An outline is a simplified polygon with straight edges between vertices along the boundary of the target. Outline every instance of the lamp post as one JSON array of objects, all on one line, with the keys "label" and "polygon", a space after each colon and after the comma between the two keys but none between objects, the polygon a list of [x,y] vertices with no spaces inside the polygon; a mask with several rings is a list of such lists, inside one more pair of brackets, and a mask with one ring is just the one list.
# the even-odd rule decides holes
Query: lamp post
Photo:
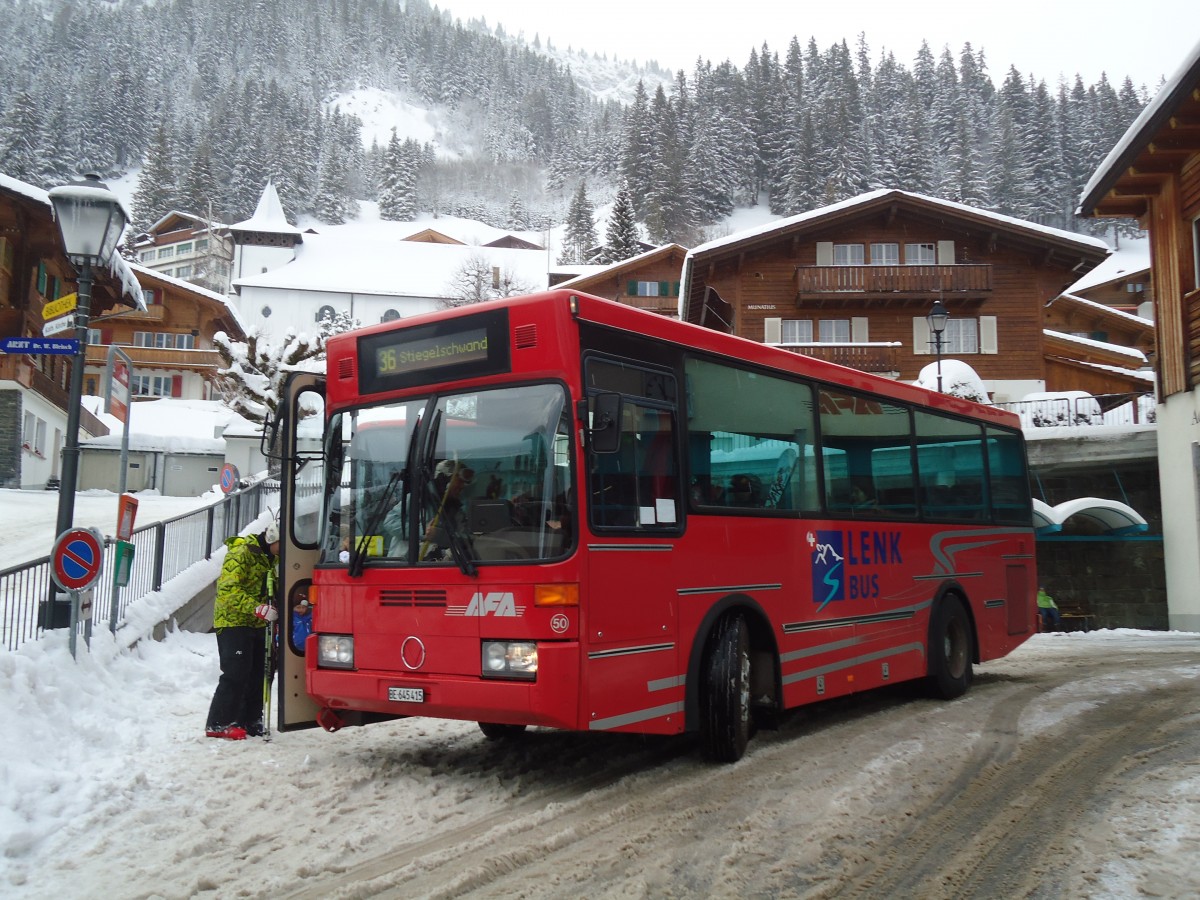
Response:
[{"label": "lamp post", "polygon": [[941,361],[943,342],[943,334],[950,314],[939,298],[934,304],[927,316],[928,326],[934,337],[935,350],[937,359],[937,391],[941,393],[943,387]]},{"label": "lamp post", "polygon": [[[120,201],[96,175],[88,174],[82,180],[50,189],[49,197],[67,256],[78,273],[78,284],[75,329],[77,344],[72,361],[65,442],[58,504],[56,536],[72,528],[78,475],[80,410],[85,368],[94,266],[108,264],[128,221],[128,217]],[[48,603],[44,627],[58,627],[53,622],[53,603]]]}]

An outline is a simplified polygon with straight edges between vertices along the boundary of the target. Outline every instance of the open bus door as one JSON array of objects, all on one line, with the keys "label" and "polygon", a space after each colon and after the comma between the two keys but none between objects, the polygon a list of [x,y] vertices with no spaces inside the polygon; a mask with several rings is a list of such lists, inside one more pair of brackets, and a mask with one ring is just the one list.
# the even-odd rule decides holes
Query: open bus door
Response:
[{"label": "open bus door", "polygon": [[319,708],[306,691],[305,646],[293,633],[293,613],[299,603],[309,597],[313,568],[319,556],[320,506],[324,492],[324,427],[325,413],[324,376],[307,373],[294,373],[287,380],[277,420],[264,432],[264,443],[269,442],[270,457],[280,461],[280,516],[281,534],[279,592],[280,625],[277,664],[278,730],[282,732],[315,726]]}]

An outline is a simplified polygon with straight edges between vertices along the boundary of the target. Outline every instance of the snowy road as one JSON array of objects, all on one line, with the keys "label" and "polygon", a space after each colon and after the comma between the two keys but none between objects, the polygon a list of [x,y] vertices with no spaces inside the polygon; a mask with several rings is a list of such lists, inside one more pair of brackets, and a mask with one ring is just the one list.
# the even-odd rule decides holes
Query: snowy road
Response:
[{"label": "snowy road", "polygon": [[1007,660],[980,667],[971,693],[952,703],[931,701],[904,687],[823,705],[793,715],[779,731],[759,733],[743,761],[729,767],[705,764],[688,741],[533,731],[517,742],[487,743],[471,723],[407,720],[329,735],[309,731],[277,736],[273,742],[217,743],[197,736],[216,671],[209,638],[181,634],[133,659],[108,660],[108,667],[140,666],[140,676],[112,675],[131,684],[140,732],[125,736],[123,760],[98,773],[104,785],[56,831],[5,846],[7,892],[18,897],[305,897],[1042,897],[1195,896],[1200,890],[1200,712],[1195,700],[1200,674],[1200,634],[1124,632],[1037,636]]}]

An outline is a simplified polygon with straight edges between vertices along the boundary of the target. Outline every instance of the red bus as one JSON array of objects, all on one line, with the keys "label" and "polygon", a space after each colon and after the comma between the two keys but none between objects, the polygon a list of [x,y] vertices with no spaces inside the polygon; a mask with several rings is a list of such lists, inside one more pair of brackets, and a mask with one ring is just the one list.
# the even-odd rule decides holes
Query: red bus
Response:
[{"label": "red bus", "polygon": [[974,663],[1002,657],[1033,632],[1036,580],[1030,494],[1023,437],[1013,414],[575,293],[552,291],[377,325],[329,339],[326,376],[296,375],[281,408],[284,544],[281,586],[288,612],[303,596],[314,600],[313,632],[304,645],[282,642],[279,728],[319,724],[330,730],[404,715],[476,720],[489,739],[515,735],[527,727],[668,734],[696,732],[711,759],[737,760],[753,730],[790,708],[891,683],[924,678],[941,698],[957,697],[971,684]]}]

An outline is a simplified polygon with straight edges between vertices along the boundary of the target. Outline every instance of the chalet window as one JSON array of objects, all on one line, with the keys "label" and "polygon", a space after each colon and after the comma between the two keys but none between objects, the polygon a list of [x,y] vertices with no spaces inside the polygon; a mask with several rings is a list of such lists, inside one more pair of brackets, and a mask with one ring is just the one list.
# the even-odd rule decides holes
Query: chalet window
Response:
[{"label": "chalet window", "polygon": [[179,333],[174,336],[176,349],[195,349],[195,336],[189,333]]},{"label": "chalet window", "polygon": [[100,329],[89,328],[87,334],[87,343],[92,346],[99,345],[103,343],[102,333]]},{"label": "chalet window", "polygon": [[861,266],[865,264],[864,244],[835,244],[833,246],[833,266]]},{"label": "chalet window", "polygon": [[819,320],[818,331],[818,343],[849,343],[851,339],[851,324],[849,319]]},{"label": "chalet window", "polygon": [[398,320],[402,317],[396,309],[390,308],[386,310],[381,318],[381,322],[390,322]]},{"label": "chalet window", "polygon": [[899,265],[899,245],[896,243],[871,243],[871,265]]},{"label": "chalet window", "polygon": [[191,242],[177,244],[176,251],[178,255],[183,255],[193,253],[193,243]]},{"label": "chalet window", "polygon": [[979,341],[978,320],[971,318],[955,318],[951,317],[947,322],[943,337],[943,353],[972,354],[979,353]]},{"label": "chalet window", "polygon": [[905,247],[905,265],[936,265],[936,246],[932,243],[907,243]]},{"label": "chalet window", "polygon": [[24,412],[22,436],[23,449],[32,450],[36,423],[36,418],[32,412]]},{"label": "chalet window", "polygon": [[180,266],[176,269],[175,276],[182,279],[190,277],[194,268],[190,265],[183,265],[185,266]]},{"label": "chalet window", "polygon": [[[948,321],[943,335],[942,354],[981,354],[998,354],[998,320],[996,316],[981,316],[977,318],[952,317]],[[934,335],[930,331],[925,316],[913,317],[913,331],[914,337],[913,352],[918,355],[935,355]]]},{"label": "chalet window", "polygon": [[133,335],[133,345],[137,347],[149,347],[153,346],[153,341],[154,335],[150,332],[143,332],[135,331]]},{"label": "chalet window", "polygon": [[163,259],[172,258],[176,249],[172,246],[158,248],[157,259]]},{"label": "chalet window", "polygon": [[318,309],[315,316],[315,321],[320,322],[327,319],[331,321],[336,318],[336,313],[332,306],[324,305]]},{"label": "chalet window", "polygon": [[782,320],[782,343],[786,344],[799,343],[813,343],[813,324],[811,320]]},{"label": "chalet window", "polygon": [[38,418],[35,425],[33,450],[35,454],[41,457],[45,456],[46,447],[47,423],[45,420]]},{"label": "chalet window", "polygon": [[132,395],[141,396],[168,397],[172,396],[173,376],[145,375],[135,374],[131,376],[130,391]]},{"label": "chalet window", "polygon": [[195,243],[195,248],[197,252],[201,252],[207,250],[209,245],[209,241],[206,237],[202,239],[197,239]]},{"label": "chalet window", "polygon": [[627,295],[632,296],[655,297],[660,296],[670,296],[670,283],[665,281],[660,282],[652,281],[629,281],[627,287]]},{"label": "chalet window", "polygon": [[157,252],[154,248],[149,250],[143,251],[139,254],[139,260],[144,263],[147,262],[151,262],[157,257]]},{"label": "chalet window", "polygon": [[151,290],[142,290],[143,302],[148,306],[159,304],[159,296],[157,292],[151,289]]}]

